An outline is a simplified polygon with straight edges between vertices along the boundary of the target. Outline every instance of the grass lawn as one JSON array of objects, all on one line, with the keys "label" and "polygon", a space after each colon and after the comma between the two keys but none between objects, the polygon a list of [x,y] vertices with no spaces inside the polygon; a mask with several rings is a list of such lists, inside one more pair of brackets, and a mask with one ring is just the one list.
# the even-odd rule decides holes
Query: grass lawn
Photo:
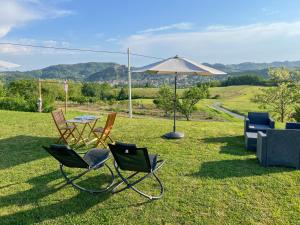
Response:
[{"label": "grass lawn", "polygon": [[261,109],[260,109],[257,104],[252,102],[251,100],[254,96],[260,92],[260,90],[265,88],[267,87],[254,86],[243,85],[239,86],[217,87],[210,89],[211,93],[211,96],[219,95],[221,99],[216,99],[212,101],[214,102],[218,102],[222,103],[222,106],[233,111],[246,115],[248,111],[266,111]]},{"label": "grass lawn", "polygon": [[[58,188],[63,184],[63,180],[58,169],[58,163],[40,147],[54,142],[56,135],[56,131],[49,114],[28,113],[0,111],[0,120],[1,124],[0,135],[0,224],[20,224],[24,225],[33,223],[54,224],[203,224],[300,224],[300,171],[284,168],[264,168],[259,166],[254,154],[244,149],[243,132],[243,122],[196,122],[178,121],[178,130],[185,132],[186,136],[183,140],[163,140],[161,135],[171,130],[172,124],[171,120],[146,118],[130,119],[122,117],[117,118],[112,137],[116,140],[135,143],[141,146],[148,146],[150,152],[157,153],[167,161],[158,173],[165,186],[165,195],[161,200],[149,202],[132,191],[128,190],[115,195],[108,194],[96,195],[80,192],[69,186]],[[108,173],[104,170],[99,174],[93,173],[81,182],[89,185],[99,185],[106,181]],[[139,187],[147,191],[152,190],[153,184],[151,179]],[[70,119],[79,113],[68,113]],[[100,122],[104,123],[105,118]]]}]

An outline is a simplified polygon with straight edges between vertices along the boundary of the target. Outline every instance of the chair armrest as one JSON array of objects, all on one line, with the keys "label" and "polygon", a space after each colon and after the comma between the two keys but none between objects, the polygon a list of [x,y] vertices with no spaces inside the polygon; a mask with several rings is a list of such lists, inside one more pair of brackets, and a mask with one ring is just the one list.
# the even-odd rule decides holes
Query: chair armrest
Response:
[{"label": "chair armrest", "polygon": [[264,133],[260,131],[259,131],[257,135],[257,148],[256,155],[259,161],[262,166],[267,166],[267,135]]},{"label": "chair armrest", "polygon": [[274,129],[275,127],[275,122],[270,116],[269,120],[269,124],[270,128]]},{"label": "chair armrest", "polygon": [[250,122],[249,118],[245,117],[244,122],[244,133],[248,131],[249,126]]},{"label": "chair armrest", "polygon": [[295,167],[300,167],[300,130],[290,129],[280,130],[282,129],[268,129],[267,132],[267,165]]}]

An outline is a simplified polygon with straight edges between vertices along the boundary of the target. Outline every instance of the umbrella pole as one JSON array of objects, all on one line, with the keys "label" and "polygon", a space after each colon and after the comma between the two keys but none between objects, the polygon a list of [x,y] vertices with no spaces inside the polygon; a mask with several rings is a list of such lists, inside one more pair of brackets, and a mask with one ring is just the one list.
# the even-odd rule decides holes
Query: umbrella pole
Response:
[{"label": "umbrella pole", "polygon": [[177,102],[177,75],[179,74],[175,73],[174,86],[174,119],[173,132],[168,133],[164,135],[165,138],[170,139],[179,139],[184,137],[184,133],[178,132],[176,132],[176,118]]},{"label": "umbrella pole", "polygon": [[176,132],[176,115],[177,101],[176,102],[177,98],[177,73],[175,74],[174,87],[174,119],[173,117],[174,123],[173,128],[173,132]]}]

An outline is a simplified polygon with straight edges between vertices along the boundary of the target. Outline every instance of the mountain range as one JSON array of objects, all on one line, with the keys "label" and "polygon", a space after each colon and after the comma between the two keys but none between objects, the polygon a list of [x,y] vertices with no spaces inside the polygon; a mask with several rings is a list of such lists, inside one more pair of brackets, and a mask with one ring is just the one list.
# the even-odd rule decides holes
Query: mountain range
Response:
[{"label": "mountain range", "polygon": [[[40,78],[43,79],[65,79],[88,82],[108,82],[114,85],[117,84],[123,84],[127,82],[127,67],[116,63],[96,62],[87,62],[89,63],[67,64],[54,65],[41,69],[21,72],[17,71],[0,72],[0,78],[6,82],[16,79]],[[248,62],[237,64],[212,64],[204,63],[204,64],[228,73],[226,76],[203,77],[199,76],[181,76],[178,83],[182,86],[189,85],[195,82],[199,82],[204,80],[211,79],[218,80],[225,79],[229,76],[251,75],[255,75],[263,77],[267,77],[267,70],[271,67],[285,67],[293,70],[300,68],[300,61],[282,61],[284,62],[260,63],[254,63]],[[165,82],[169,82],[173,79],[171,76],[157,75],[149,75],[141,73],[143,74],[133,74],[132,79],[133,85],[139,85],[150,84],[155,86]]]}]

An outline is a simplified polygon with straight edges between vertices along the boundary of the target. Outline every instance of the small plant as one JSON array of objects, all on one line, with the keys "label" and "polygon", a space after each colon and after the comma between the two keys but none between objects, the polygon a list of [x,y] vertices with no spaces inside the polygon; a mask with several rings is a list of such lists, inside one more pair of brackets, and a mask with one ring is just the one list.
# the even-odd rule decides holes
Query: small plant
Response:
[{"label": "small plant", "polygon": [[185,91],[184,91],[183,95],[182,100],[178,105],[179,110],[186,118],[186,120],[190,120],[190,118],[193,112],[197,110],[196,104],[201,100],[201,99],[206,98],[209,96],[209,92],[208,87],[207,85],[203,85],[198,87],[193,87]]},{"label": "small plant", "polygon": [[153,102],[156,106],[164,111],[164,116],[169,116],[173,110],[174,102],[174,95],[172,90],[171,87],[165,84],[164,85],[160,87],[157,98],[153,100]]}]

